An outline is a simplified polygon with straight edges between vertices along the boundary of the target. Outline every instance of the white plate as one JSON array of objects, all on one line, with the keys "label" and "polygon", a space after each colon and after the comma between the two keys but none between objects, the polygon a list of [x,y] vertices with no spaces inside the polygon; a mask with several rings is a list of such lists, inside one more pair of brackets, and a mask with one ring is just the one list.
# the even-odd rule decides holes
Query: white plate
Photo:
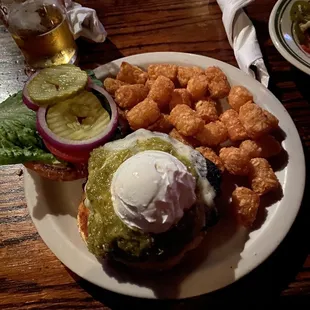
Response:
[{"label": "white plate", "polygon": [[296,37],[293,32],[293,25],[290,19],[290,12],[292,5],[298,0],[278,0],[273,9],[270,16],[269,21],[269,30],[270,36],[275,46],[282,56],[289,62],[304,72],[310,75],[310,54],[306,53],[300,46]]},{"label": "white plate", "polygon": [[118,69],[122,61],[126,61],[132,64],[144,67],[152,63],[173,63],[183,65],[195,65],[203,68],[214,65],[220,67],[227,75],[232,85],[241,84],[251,90],[257,103],[270,111],[279,118],[281,127],[286,135],[283,145],[289,156],[288,164],[281,170],[276,173],[283,187],[284,196],[281,200],[268,206],[265,220],[248,235],[244,229],[236,229],[231,219],[224,216],[220,221],[209,233],[203,245],[189,256],[185,262],[173,271],[167,272],[163,275],[144,276],[135,272],[130,272],[121,268],[117,269],[100,263],[93,255],[89,253],[78,232],[76,222],[77,207],[82,195],[82,181],[60,183],[44,180],[33,173],[25,171],[25,193],[30,214],[39,233],[47,245],[66,266],[83,278],[99,286],[119,293],[146,298],[185,298],[210,292],[223,287],[237,280],[252,270],[265,260],[277,247],[288,231],[292,224],[299,209],[304,189],[305,175],[305,166],[303,152],[299,136],[292,120],[282,104],[274,97],[272,93],[256,81],[231,65],[206,57],[191,54],[163,52],[136,55],[114,61],[95,71],[102,76]]}]

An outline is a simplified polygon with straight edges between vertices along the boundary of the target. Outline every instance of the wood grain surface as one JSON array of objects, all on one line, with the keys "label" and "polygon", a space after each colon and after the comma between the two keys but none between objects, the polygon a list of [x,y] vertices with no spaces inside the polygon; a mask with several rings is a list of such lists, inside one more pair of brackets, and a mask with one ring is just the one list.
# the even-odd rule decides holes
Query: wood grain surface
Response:
[{"label": "wood grain surface", "polygon": [[[208,295],[181,301],[154,301],[137,299],[119,295],[98,288],[75,275],[58,260],[42,241],[33,225],[27,210],[23,189],[23,177],[20,165],[0,167],[0,309],[169,309],[204,309],[221,304],[232,306],[258,308],[273,303],[277,306],[290,305],[295,309],[310,308],[310,299],[309,196],[306,190],[303,204],[299,214],[288,235],[275,252],[264,263],[251,273],[233,285]],[[97,10],[99,17],[108,32],[108,40],[101,44],[91,44],[79,38],[80,62],[84,68],[92,68],[117,58],[138,53],[158,51],[178,51],[195,53],[212,57],[236,65],[234,54],[228,43],[221,20],[221,12],[215,0],[143,0],[86,0],[80,2]],[[307,162],[309,162],[310,140],[310,78],[296,69],[283,59],[272,44],[268,32],[268,18],[276,0],[259,0],[248,7],[246,11],[256,27],[258,37],[271,78],[270,89],[284,105],[293,119],[303,141]],[[25,79],[23,59],[11,38],[4,28],[0,26],[0,101],[22,88]]]}]

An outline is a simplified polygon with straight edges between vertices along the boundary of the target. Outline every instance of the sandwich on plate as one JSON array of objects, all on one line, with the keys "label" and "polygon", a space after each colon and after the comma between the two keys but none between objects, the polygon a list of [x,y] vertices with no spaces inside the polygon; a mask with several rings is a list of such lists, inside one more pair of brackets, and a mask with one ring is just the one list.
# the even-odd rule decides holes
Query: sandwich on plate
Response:
[{"label": "sandwich on plate", "polygon": [[98,257],[121,262],[126,265],[134,268],[157,271],[169,269],[178,264],[187,252],[197,247],[204,238],[207,228],[214,223],[217,217],[217,213],[214,200],[220,190],[221,175],[220,170],[211,162],[207,160],[197,151],[165,134],[153,132],[143,129],[139,129],[125,138],[110,142],[101,147],[95,149],[91,154],[88,166],[88,179],[84,189],[84,198],[79,207],[78,214],[78,224],[81,235],[91,253]]},{"label": "sandwich on plate", "polygon": [[118,109],[112,97],[100,86],[100,82],[76,66],[70,65],[62,65],[44,69],[33,75],[26,83],[23,91],[7,99],[0,107],[0,133],[1,143],[0,164],[10,164],[21,163],[38,173],[42,177],[59,181],[69,181],[81,178],[88,178],[84,188],[84,197],[78,209],[77,221],[80,233],[90,252],[97,257],[117,261],[129,266],[141,269],[158,271],[169,269],[178,264],[187,252],[196,248],[204,238],[207,228],[216,221],[217,213],[214,201],[220,189],[221,173],[217,166],[207,159],[199,152],[166,134],[143,129],[139,129],[119,140]]}]

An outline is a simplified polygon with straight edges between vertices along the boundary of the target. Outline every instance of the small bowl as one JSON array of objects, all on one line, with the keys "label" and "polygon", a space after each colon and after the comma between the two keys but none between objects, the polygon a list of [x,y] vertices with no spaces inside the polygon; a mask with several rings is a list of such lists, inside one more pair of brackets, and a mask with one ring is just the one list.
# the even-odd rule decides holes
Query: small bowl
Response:
[{"label": "small bowl", "polygon": [[306,73],[310,75],[310,54],[304,51],[299,43],[297,38],[293,31],[293,24],[290,17],[290,13],[292,6],[297,0],[279,0],[275,5],[271,13],[269,20],[269,30],[270,36],[275,46],[279,52],[286,60],[299,69]]}]

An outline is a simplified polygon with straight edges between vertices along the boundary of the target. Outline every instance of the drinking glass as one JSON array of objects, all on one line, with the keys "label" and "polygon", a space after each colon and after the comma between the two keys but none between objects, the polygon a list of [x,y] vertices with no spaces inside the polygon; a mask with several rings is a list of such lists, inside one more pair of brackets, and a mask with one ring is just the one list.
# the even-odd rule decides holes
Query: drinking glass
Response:
[{"label": "drinking glass", "polygon": [[67,20],[66,11],[61,0],[29,0],[25,1],[17,0],[0,0],[0,18],[11,34],[16,43],[24,55],[26,63],[33,69],[37,69],[62,64],[75,63],[77,58],[77,47],[75,43],[74,38]]}]

